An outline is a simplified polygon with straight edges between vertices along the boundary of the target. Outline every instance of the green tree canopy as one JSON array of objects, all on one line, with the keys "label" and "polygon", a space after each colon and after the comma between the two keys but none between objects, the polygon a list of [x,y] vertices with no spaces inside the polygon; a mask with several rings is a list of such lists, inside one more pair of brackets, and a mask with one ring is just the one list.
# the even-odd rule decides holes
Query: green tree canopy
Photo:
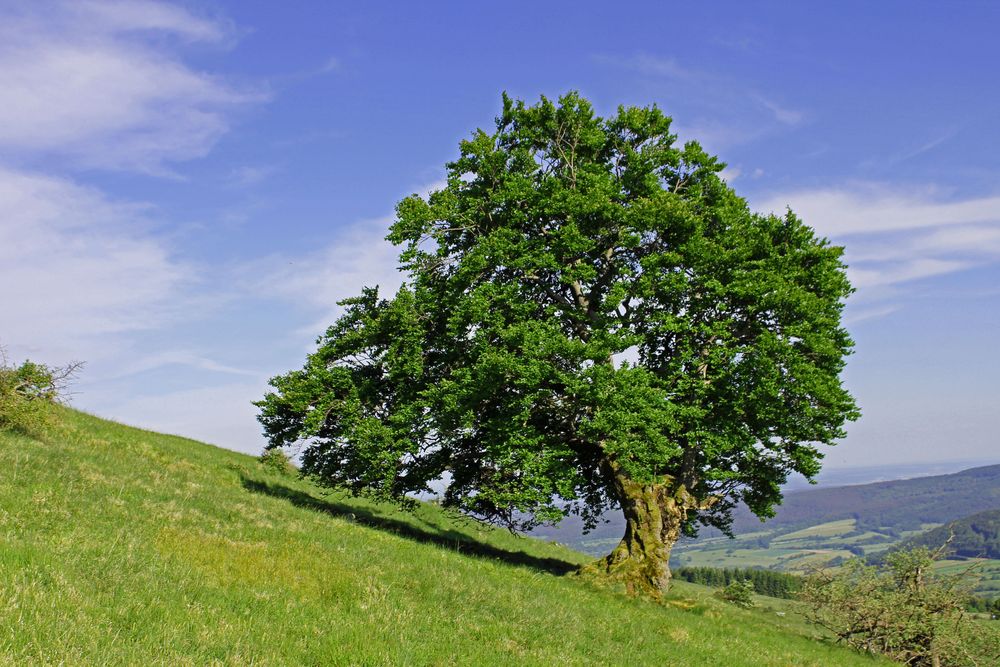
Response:
[{"label": "green tree canopy", "polygon": [[273,391],[258,403],[261,421],[272,448],[304,441],[303,471],[335,485],[400,499],[445,476],[444,503],[481,518],[521,529],[577,512],[590,526],[609,508],[621,508],[628,523],[622,544],[596,568],[654,595],[669,584],[669,550],[682,531],[692,532],[699,522],[726,528],[733,505],[741,500],[760,516],[769,516],[790,471],[811,477],[819,471],[819,444],[833,444],[858,411],[838,378],[853,342],[841,325],[842,302],[851,291],[839,249],[791,214],[757,214],[718,177],[723,165],[694,142],[678,146],[668,118],[658,108],[620,108],[610,119],[597,116],[588,102],[572,92],[555,103],[544,98],[532,107],[505,96],[494,132],[480,130],[462,144],[442,190],[400,201],[388,238],[401,248],[400,262],[409,279],[393,298],[382,298],[374,287],[343,303],[347,311],[326,332],[302,369],[272,379]]}]

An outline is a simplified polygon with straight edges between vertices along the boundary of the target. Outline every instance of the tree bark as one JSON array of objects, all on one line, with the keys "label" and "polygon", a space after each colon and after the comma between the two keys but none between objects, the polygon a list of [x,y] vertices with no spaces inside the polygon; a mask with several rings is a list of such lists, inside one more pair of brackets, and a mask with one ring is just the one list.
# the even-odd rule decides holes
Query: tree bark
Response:
[{"label": "tree bark", "polygon": [[652,483],[640,483],[633,480],[616,464],[608,461],[604,467],[621,506],[626,522],[625,534],[617,547],[607,556],[591,566],[614,581],[623,583],[629,594],[658,598],[670,585],[669,559],[672,548],[679,537],[688,511],[701,508],[704,503],[698,503],[682,484],[667,475]]}]

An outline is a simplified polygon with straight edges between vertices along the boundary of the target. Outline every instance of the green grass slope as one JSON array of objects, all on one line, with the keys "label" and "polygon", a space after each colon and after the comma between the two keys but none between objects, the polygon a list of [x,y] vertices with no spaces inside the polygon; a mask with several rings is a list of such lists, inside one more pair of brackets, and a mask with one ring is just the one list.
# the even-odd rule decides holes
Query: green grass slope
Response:
[{"label": "green grass slope", "polygon": [[495,531],[424,505],[411,515],[350,498],[326,495],[310,483],[269,471],[253,458],[184,439],[130,428],[61,408],[56,425],[41,439],[0,431],[0,664],[203,665],[586,665],[870,665],[883,663],[816,639],[794,613],[737,609],[713,599],[707,589],[679,582],[663,605],[628,598],[566,574],[587,557],[552,545]]}]

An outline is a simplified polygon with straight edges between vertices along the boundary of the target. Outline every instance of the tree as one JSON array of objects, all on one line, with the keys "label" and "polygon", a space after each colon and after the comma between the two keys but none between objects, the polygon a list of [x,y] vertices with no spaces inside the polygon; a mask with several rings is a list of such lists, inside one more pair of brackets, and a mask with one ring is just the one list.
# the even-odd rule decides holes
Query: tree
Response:
[{"label": "tree", "polygon": [[723,589],[717,593],[719,598],[737,606],[748,609],[755,606],[755,602],[753,596],[755,589],[753,582],[749,579],[735,579]]},{"label": "tree", "polygon": [[925,547],[896,551],[890,554],[883,566],[868,566],[862,558],[849,559],[838,572],[818,571],[808,578],[801,595],[811,606],[810,620],[828,629],[841,641],[857,649],[886,656],[908,665],[926,666],[958,665],[983,666],[1000,664],[1000,634],[987,625],[970,618],[965,611],[972,583],[968,571],[951,575],[933,575],[932,568],[934,561],[942,557],[946,545],[933,553]]},{"label": "tree", "polygon": [[620,108],[610,119],[596,116],[589,102],[572,92],[555,103],[544,98],[532,107],[504,96],[494,132],[478,131],[462,144],[442,190],[400,201],[388,239],[402,247],[400,260],[409,280],[392,299],[380,298],[375,287],[343,303],[347,311],[326,332],[302,369],[272,379],[273,391],[257,404],[270,447],[305,441],[302,469],[327,483],[394,498],[428,489],[428,483],[446,476],[443,504],[518,530],[576,513],[592,528],[606,509],[620,508],[626,520],[626,533],[615,551],[590,568],[624,582],[630,591],[657,594],[669,585],[669,551],[679,535],[706,524],[727,528],[734,503],[742,501],[761,517],[770,515],[791,470],[812,478],[820,468],[819,444],[833,444],[858,410],[838,378],[853,342],[840,324],[843,301],[851,291],[839,247],[831,246],[794,215],[755,214],[718,176],[724,165],[693,141],[678,147],[668,119],[658,108]]},{"label": "tree", "polygon": [[0,345],[0,430],[11,430],[34,433],[46,425],[50,404],[62,401],[68,388],[77,373],[83,366],[82,362],[75,362],[62,367],[52,367],[27,360],[16,366],[9,361],[5,349]]}]

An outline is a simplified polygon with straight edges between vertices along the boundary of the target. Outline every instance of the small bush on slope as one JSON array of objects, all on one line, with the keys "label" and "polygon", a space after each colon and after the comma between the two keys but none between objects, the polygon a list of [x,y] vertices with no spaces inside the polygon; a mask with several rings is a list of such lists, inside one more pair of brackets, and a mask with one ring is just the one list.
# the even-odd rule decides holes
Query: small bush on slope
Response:
[{"label": "small bush on slope", "polygon": [[264,451],[258,458],[259,463],[269,470],[278,474],[286,477],[295,475],[298,471],[283,450],[276,448],[272,448]]},{"label": "small bush on slope", "polygon": [[24,362],[18,366],[11,365],[4,350],[0,347],[0,429],[16,430],[28,433],[37,431],[46,425],[47,406],[58,400],[81,365],[76,363],[63,367],[51,367],[29,361]]},{"label": "small bush on slope", "polygon": [[959,575],[933,577],[930,566],[945,552],[943,547],[936,552],[921,547],[890,553],[883,567],[867,566],[863,559],[851,559],[836,573],[818,572],[809,579],[801,595],[812,607],[811,620],[832,632],[843,642],[860,650],[885,655],[904,664],[918,666],[991,666],[1000,664],[1000,632],[968,616],[964,608],[969,597],[968,577]]},{"label": "small bush on slope", "polygon": [[753,596],[754,592],[754,585],[752,581],[748,579],[734,581],[717,593],[719,598],[736,606],[747,609],[752,608],[755,604]]}]

